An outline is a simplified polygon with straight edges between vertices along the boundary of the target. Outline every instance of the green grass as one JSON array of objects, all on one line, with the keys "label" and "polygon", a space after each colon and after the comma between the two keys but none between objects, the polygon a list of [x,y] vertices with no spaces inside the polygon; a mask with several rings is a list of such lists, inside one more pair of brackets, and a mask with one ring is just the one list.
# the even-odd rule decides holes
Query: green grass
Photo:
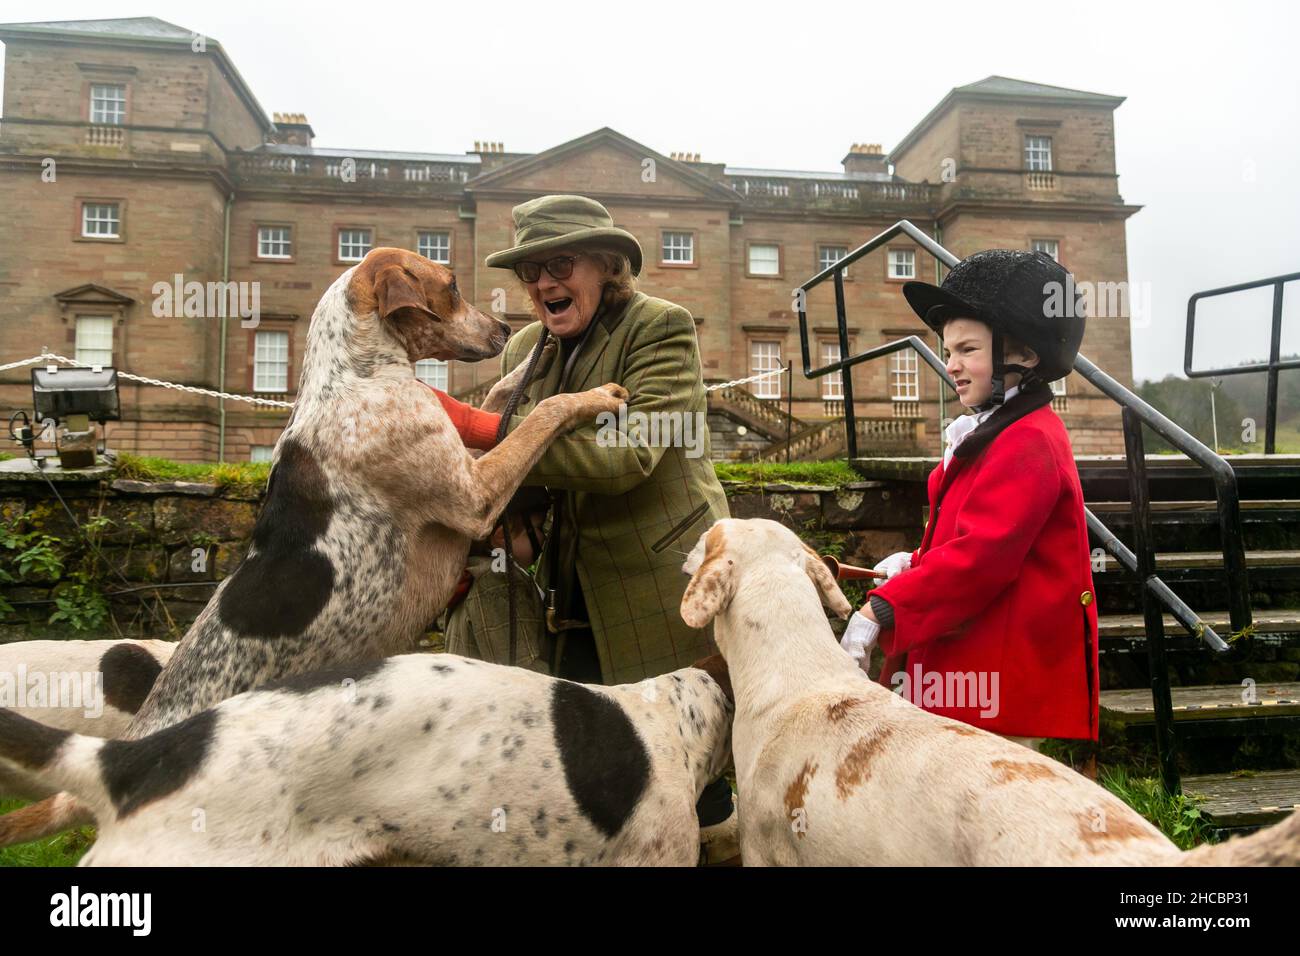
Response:
[{"label": "green grass", "polygon": [[[1300,422],[1293,421],[1286,423],[1279,421],[1276,426],[1275,441],[1275,451],[1279,454],[1293,454],[1300,453]],[[1264,449],[1264,425],[1260,424],[1258,428],[1257,441],[1254,449],[1261,454]]]},{"label": "green grass", "polygon": [[861,475],[844,461],[822,461],[779,463],[744,463],[722,462],[715,463],[715,471],[719,480],[740,481],[753,484],[791,483],[838,486],[863,480]]},{"label": "green grass", "polygon": [[183,463],[161,458],[136,456],[128,453],[119,453],[115,470],[116,476],[120,478],[151,482],[178,481],[215,484],[219,487],[258,492],[264,485],[269,474],[270,464],[262,462]]},{"label": "green grass", "polygon": [[1158,828],[1183,851],[1208,842],[1216,842],[1211,839],[1212,829],[1188,794],[1172,796],[1165,793],[1158,778],[1131,776],[1129,770],[1123,767],[1101,767],[1099,773],[1099,783],[1120,798]]},{"label": "green grass", "polygon": [[[1218,453],[1222,455],[1247,454],[1263,454],[1265,447],[1265,426],[1262,421],[1257,425],[1256,440],[1249,444],[1241,443],[1239,431],[1225,434],[1221,431]],[[1292,422],[1278,422],[1275,435],[1275,454],[1300,454],[1300,424]],[[1204,441],[1207,446],[1212,446],[1212,439]]]},{"label": "green grass", "polygon": [[[119,453],[116,469],[117,477],[150,482],[177,481],[212,483],[218,486],[257,490],[264,486],[270,469],[269,463],[183,463],[161,458],[136,456],[128,453]],[[816,462],[768,463],[715,462],[715,472],[720,480],[741,481],[750,484],[792,483],[838,486],[863,480],[845,461],[820,461]]]},{"label": "green grass", "polygon": [[[0,867],[70,867],[75,865],[94,840],[96,830],[91,826],[84,826],[76,830],[24,844],[0,849]],[[0,799],[0,814],[4,814],[27,805],[27,801],[12,799]]]}]

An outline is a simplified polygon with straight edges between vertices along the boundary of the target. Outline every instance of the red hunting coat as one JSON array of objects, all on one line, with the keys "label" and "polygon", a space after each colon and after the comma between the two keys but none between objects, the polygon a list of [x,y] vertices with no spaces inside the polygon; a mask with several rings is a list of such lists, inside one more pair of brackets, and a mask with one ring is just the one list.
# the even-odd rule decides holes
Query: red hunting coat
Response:
[{"label": "red hunting coat", "polygon": [[[1051,409],[1043,406],[1014,422],[971,459],[952,458],[946,471],[941,463],[928,478],[930,518],[911,567],[871,592],[889,602],[895,615],[892,629],[881,633],[879,643],[886,656],[879,681],[896,688],[900,671],[908,674],[907,697],[923,708],[1006,736],[1098,739],[1097,617],[1080,481],[1065,426]],[[977,695],[973,690],[981,679],[988,693]],[[962,681],[955,676],[964,671],[974,675]]]}]

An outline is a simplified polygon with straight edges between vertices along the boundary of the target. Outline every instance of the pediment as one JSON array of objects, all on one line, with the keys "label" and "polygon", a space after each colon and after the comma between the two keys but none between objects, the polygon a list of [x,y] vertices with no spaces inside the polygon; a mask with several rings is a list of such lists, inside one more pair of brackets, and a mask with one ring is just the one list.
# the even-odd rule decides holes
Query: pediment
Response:
[{"label": "pediment", "polygon": [[89,304],[123,306],[132,304],[135,300],[131,297],[106,287],[91,283],[86,283],[54,294],[54,298],[62,305],[74,304],[85,305]]},{"label": "pediment", "polygon": [[571,194],[677,200],[704,200],[712,203],[738,204],[741,198],[728,186],[608,128],[602,129],[536,154],[519,159],[469,182],[466,189],[475,193],[505,193],[532,196],[551,194]]}]

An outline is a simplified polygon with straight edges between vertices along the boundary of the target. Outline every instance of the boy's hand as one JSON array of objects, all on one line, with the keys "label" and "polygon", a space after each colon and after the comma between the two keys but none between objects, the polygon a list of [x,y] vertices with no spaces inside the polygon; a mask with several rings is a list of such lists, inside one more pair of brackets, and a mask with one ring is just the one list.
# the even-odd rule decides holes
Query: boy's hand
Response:
[{"label": "boy's hand", "polygon": [[877,641],[881,629],[877,622],[865,616],[860,612],[856,612],[851,617],[841,640],[841,647],[856,660],[864,673],[868,671],[872,651]]},{"label": "boy's hand", "polygon": [[874,566],[873,570],[884,573],[888,579],[911,568],[911,552],[898,552],[887,557]]}]

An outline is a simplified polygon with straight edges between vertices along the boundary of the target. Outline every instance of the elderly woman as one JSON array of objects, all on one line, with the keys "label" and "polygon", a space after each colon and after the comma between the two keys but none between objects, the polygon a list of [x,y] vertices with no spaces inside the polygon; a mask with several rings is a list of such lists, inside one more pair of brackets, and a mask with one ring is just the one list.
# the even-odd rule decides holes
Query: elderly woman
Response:
[{"label": "elderly woman", "polygon": [[[728,516],[726,499],[711,462],[704,387],[694,321],[686,308],[636,291],[635,279],[642,267],[642,249],[633,234],[616,227],[602,204],[580,196],[543,196],[514,207],[515,245],[487,257],[487,266],[512,269],[540,319],[511,337],[502,358],[502,375],[531,358],[544,329],[549,339],[515,411],[504,423],[508,433],[547,396],[616,381],[630,392],[625,422],[593,422],[555,440],[523,483],[548,489],[552,507],[551,527],[537,579],[548,599],[549,636],[542,647],[535,646],[536,592],[530,585],[517,588],[517,638],[523,664],[587,683],[628,683],[686,666],[710,653],[708,633],[687,627],[678,610],[688,578],[681,572],[682,554],[716,519]],[[502,648],[501,574],[482,593],[493,595],[496,618],[480,622],[479,654],[496,660]],[[699,809],[704,826],[727,819],[731,811],[730,789],[724,780],[707,788]],[[448,649],[466,653],[462,639],[449,628]],[[527,564],[530,551],[522,535],[514,539]]]},{"label": "elderly woman", "polygon": [[[544,327],[559,346],[543,356],[507,432],[546,396],[614,381],[628,389],[627,422],[659,422],[658,434],[619,434],[609,422],[594,422],[556,440],[523,483],[550,489],[554,505],[551,538],[538,576],[545,593],[555,590],[555,619],[569,623],[557,669],[559,676],[610,683],[631,682],[687,665],[708,653],[708,634],[685,626],[678,608],[686,583],[676,538],[692,542],[717,519],[728,515],[725,495],[715,475],[709,453],[705,395],[694,321],[686,309],[635,290],[643,255],[635,236],[614,226],[603,205],[580,196],[545,196],[514,207],[515,246],[487,257],[487,266],[513,269],[540,320],[511,337],[502,359],[503,375],[529,358]],[[689,434],[700,441],[671,441]]]}]

